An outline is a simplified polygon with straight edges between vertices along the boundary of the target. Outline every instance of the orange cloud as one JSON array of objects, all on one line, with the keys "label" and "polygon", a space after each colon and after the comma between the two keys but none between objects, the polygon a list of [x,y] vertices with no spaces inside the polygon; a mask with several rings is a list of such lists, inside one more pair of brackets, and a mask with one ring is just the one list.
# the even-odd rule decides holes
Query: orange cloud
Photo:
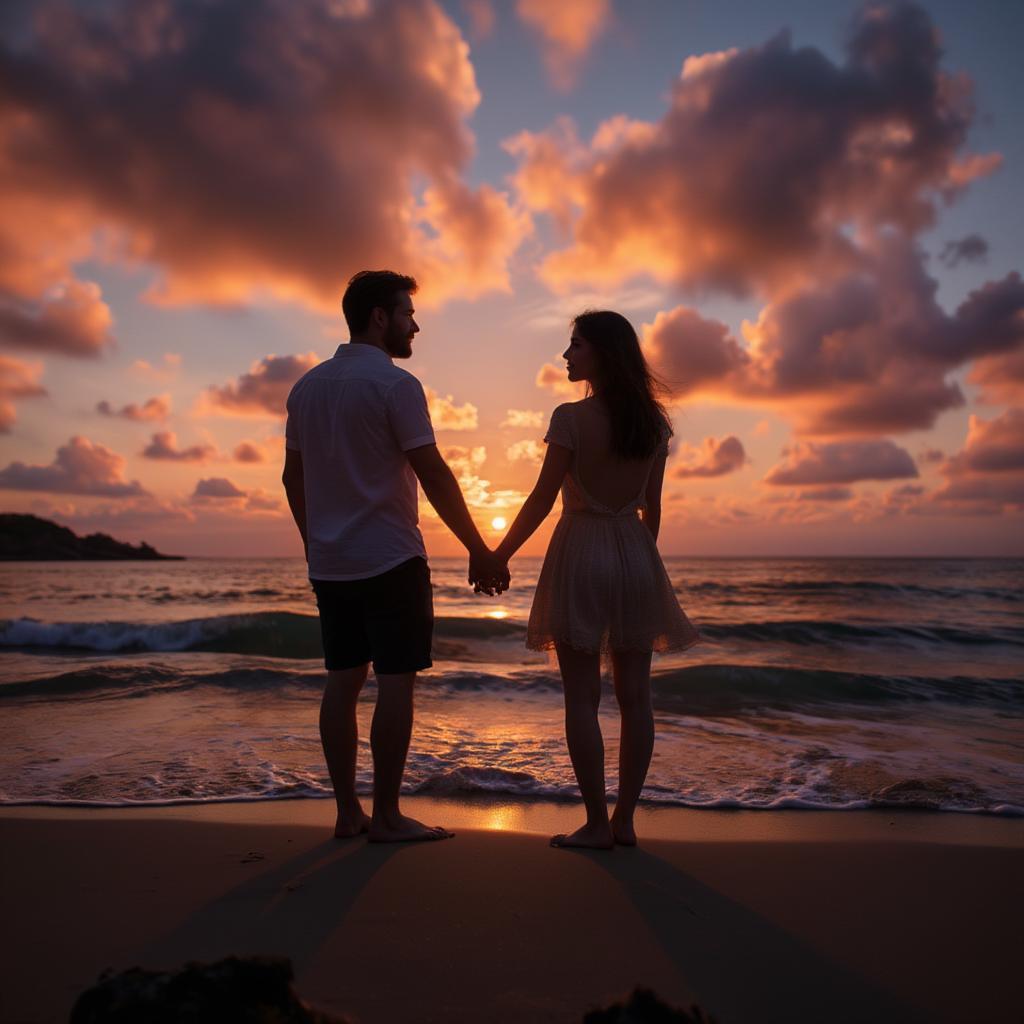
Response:
[{"label": "orange cloud", "polygon": [[141,455],[146,458],[156,460],[186,462],[204,462],[217,456],[217,451],[215,447],[206,443],[196,445],[183,449],[178,448],[176,435],[170,431],[153,433],[150,443],[142,450]]},{"label": "orange cloud", "polygon": [[236,446],[232,453],[235,460],[244,463],[261,463],[265,461],[265,457],[261,449],[253,443],[248,441],[243,441]]},{"label": "orange cloud", "polygon": [[42,372],[42,365],[38,363],[27,363],[20,360],[0,355],[0,433],[8,433],[16,420],[16,411],[11,399],[16,398],[27,398],[45,396],[48,392],[38,383]]},{"label": "orange cloud", "polygon": [[[474,147],[467,120],[481,101],[466,43],[455,24],[434,0],[371,4],[280,3],[275,0],[219,0],[214,7],[119,0],[97,6],[82,0],[42,0],[12,13],[0,56],[8,74],[0,122],[0,225],[0,259],[17,244],[19,271],[0,269],[0,297],[8,289],[2,335],[72,351],[93,351],[105,337],[95,317],[89,333],[55,339],[46,310],[34,307],[47,287],[79,288],[68,268],[85,257],[154,267],[158,275],[148,297],[159,303],[242,303],[268,295],[333,310],[347,277],[365,266],[392,266],[420,277],[424,303],[508,288],[506,262],[531,225],[503,194],[485,186],[473,190],[461,179]],[[168,96],[157,119],[139,108],[138,96]],[[13,308],[13,295],[31,303]]]},{"label": "orange cloud", "polygon": [[427,387],[425,391],[429,412],[433,426],[437,430],[450,430],[455,431],[476,429],[478,425],[478,408],[468,402],[460,406],[454,405],[453,395],[441,396],[431,388]]},{"label": "orange cloud", "polygon": [[581,61],[609,23],[611,11],[609,0],[560,0],[556,4],[546,0],[517,0],[516,10],[522,21],[538,34],[542,42],[546,67],[553,84],[559,89],[568,90],[574,83]]},{"label": "orange cloud", "polygon": [[472,34],[478,39],[486,39],[492,35],[496,22],[496,15],[491,0],[461,0],[461,6],[469,18]]},{"label": "orange cloud", "polygon": [[569,382],[565,368],[560,368],[551,363],[545,363],[538,372],[534,382],[537,387],[547,389],[558,395],[565,395],[577,398],[581,397],[582,385],[576,382]]},{"label": "orange cloud", "polygon": [[712,437],[705,438],[701,448],[696,449],[688,445],[684,446],[681,453],[683,462],[673,468],[672,475],[679,479],[721,477],[742,468],[747,461],[747,456],[741,441],[737,437],[730,435],[720,440]]},{"label": "orange cloud", "polygon": [[771,485],[824,485],[847,484],[869,480],[886,480],[918,477],[918,470],[909,453],[887,440],[859,440],[825,443],[807,442],[799,443],[784,451],[784,460],[769,472],[764,482]]},{"label": "orange cloud", "polygon": [[252,364],[248,373],[242,374],[237,380],[207,389],[199,402],[199,410],[234,416],[284,417],[286,413],[286,400],[292,386],[301,376],[321,361],[315,351],[303,354],[277,356],[272,354]]},{"label": "orange cloud", "polygon": [[505,419],[501,422],[500,427],[505,428],[542,428],[545,421],[545,413],[538,411],[528,410],[508,409]]},{"label": "orange cloud", "polygon": [[108,401],[104,400],[97,403],[96,411],[103,416],[124,418],[131,421],[140,422],[163,420],[169,416],[171,411],[171,403],[170,396],[165,394],[153,397],[147,400],[140,406],[132,402],[123,406],[119,410],[114,408]]},{"label": "orange cloud", "polygon": [[112,317],[109,307],[102,301],[99,286],[68,278],[32,300],[24,300],[0,290],[0,344],[40,352],[45,351],[74,356],[96,356],[112,344]]},{"label": "orange cloud", "polygon": [[533,439],[528,439],[515,442],[506,449],[506,457],[510,462],[523,461],[540,464],[544,460],[545,450],[544,445]]},{"label": "orange cloud", "polygon": [[124,476],[125,459],[104,446],[76,435],[58,449],[53,463],[47,466],[27,465],[21,462],[13,462],[0,472],[0,489],[114,497],[130,497],[143,495],[147,493],[137,480],[125,481]]},{"label": "orange cloud", "polygon": [[975,416],[970,417],[967,437],[963,449],[951,457],[940,469],[948,481],[932,498],[937,503],[956,506],[966,511],[996,513],[1011,509],[1024,509],[1024,408],[1011,408],[991,421]]}]

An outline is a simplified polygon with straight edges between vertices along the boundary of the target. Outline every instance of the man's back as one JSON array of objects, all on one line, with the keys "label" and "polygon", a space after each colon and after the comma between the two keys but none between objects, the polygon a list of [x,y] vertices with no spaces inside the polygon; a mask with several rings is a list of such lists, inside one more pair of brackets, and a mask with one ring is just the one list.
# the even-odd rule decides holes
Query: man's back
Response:
[{"label": "man's back", "polygon": [[414,376],[394,365],[385,351],[371,344],[342,344],[333,358],[313,368],[296,383],[289,396],[286,446],[302,453],[310,578],[326,580],[360,579],[378,575],[415,556],[427,557],[418,527],[417,484],[405,452],[435,442],[423,388]]}]

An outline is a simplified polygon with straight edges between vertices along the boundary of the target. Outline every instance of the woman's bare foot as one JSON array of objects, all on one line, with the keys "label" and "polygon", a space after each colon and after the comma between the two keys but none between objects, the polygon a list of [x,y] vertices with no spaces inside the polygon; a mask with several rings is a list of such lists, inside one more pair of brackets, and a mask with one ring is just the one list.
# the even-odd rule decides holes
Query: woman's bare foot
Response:
[{"label": "woman's bare foot", "polygon": [[593,825],[586,824],[572,833],[566,834],[559,834],[551,837],[550,845],[554,847],[575,848],[584,848],[610,850],[615,845],[610,825],[605,823],[600,825]]},{"label": "woman's bare foot", "polygon": [[357,815],[343,814],[339,812],[336,823],[334,833],[334,838],[349,838],[369,832],[371,824],[371,818],[360,809]]},{"label": "woman's bare foot", "polygon": [[454,833],[440,826],[428,826],[421,822],[403,815],[398,815],[384,820],[371,820],[368,832],[368,841],[372,843],[382,843],[435,841],[454,837]]},{"label": "woman's bare foot", "polygon": [[634,826],[632,821],[626,822],[618,821],[612,816],[611,823],[611,828],[615,844],[625,846],[637,846],[637,838]]}]

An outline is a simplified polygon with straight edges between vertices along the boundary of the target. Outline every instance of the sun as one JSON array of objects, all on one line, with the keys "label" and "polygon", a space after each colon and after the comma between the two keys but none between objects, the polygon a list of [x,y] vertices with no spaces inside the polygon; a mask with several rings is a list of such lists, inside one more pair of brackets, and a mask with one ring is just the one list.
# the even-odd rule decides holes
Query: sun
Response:
[{"label": "sun", "polygon": [[505,518],[501,516],[497,516],[492,519],[491,523],[491,527],[496,530],[501,530],[505,528],[507,524],[507,522]]}]

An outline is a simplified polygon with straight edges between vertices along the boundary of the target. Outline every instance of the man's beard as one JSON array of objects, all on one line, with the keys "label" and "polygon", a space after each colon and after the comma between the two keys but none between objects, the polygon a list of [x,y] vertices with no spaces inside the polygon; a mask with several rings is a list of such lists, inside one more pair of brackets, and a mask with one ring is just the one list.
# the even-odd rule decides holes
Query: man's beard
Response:
[{"label": "man's beard", "polygon": [[412,353],[410,335],[398,331],[397,326],[390,321],[383,339],[386,351],[394,358],[409,358]]}]

